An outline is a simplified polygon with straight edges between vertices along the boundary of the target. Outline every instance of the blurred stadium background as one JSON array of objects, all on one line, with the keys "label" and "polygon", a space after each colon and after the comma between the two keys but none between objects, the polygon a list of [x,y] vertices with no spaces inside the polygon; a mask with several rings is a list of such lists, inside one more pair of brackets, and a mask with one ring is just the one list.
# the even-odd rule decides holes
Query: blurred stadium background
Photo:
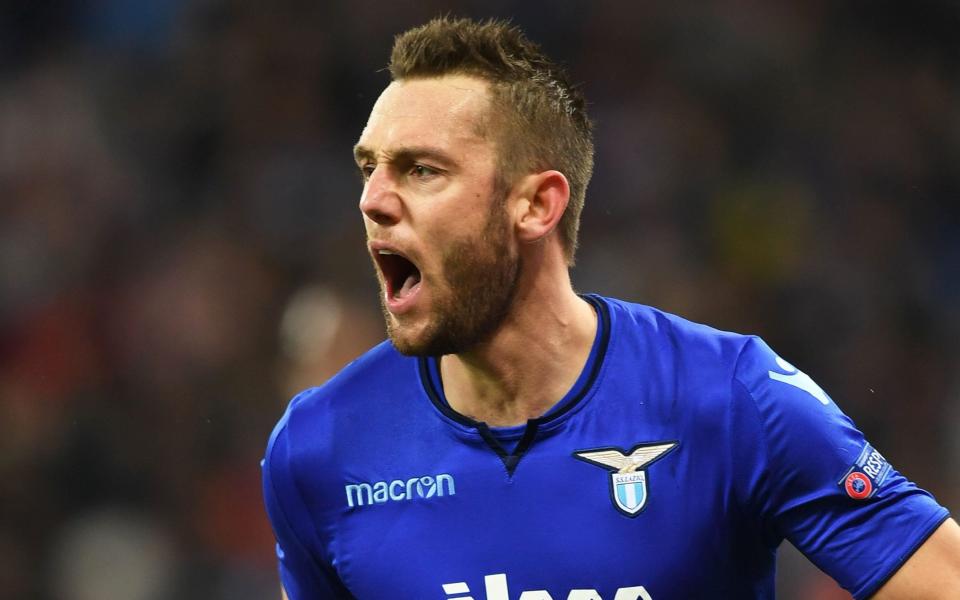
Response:
[{"label": "blurred stadium background", "polygon": [[[863,2],[724,0],[705,2],[312,1],[236,2],[217,0],[6,0],[0,13],[0,598],[50,600],[262,599],[278,597],[271,536],[261,508],[258,464],[269,431],[293,391],[319,382],[383,335],[357,207],[360,188],[349,151],[387,77],[383,70],[393,34],[438,14],[511,17],[583,82],[597,123],[597,169],[588,197],[575,280],[579,288],[641,301],[724,328],[761,334],[789,360],[814,375],[893,463],[955,510],[960,504],[960,9],[955,2]],[[786,545],[778,577],[783,599],[848,598]]]}]

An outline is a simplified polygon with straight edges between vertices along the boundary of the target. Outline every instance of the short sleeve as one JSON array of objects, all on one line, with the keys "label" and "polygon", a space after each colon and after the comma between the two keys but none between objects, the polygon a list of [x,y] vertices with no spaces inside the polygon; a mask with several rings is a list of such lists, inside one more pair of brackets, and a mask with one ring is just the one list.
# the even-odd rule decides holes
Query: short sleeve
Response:
[{"label": "short sleeve", "polygon": [[271,436],[262,466],[264,498],[266,509],[277,541],[276,550],[279,563],[280,578],[290,600],[320,600],[343,599],[352,597],[339,580],[333,568],[318,558],[318,552],[314,550],[316,544],[310,542],[314,530],[309,512],[303,502],[294,482],[290,457],[290,450],[285,417],[277,426]]},{"label": "short sleeve", "polygon": [[757,420],[741,429],[752,431],[748,464],[750,487],[748,495],[752,511],[759,516],[762,528],[777,539],[787,538],[813,562],[857,598],[865,598],[877,591],[949,515],[930,495],[894,470],[878,450],[869,445],[861,432],[812,379],[776,355],[766,344],[754,337],[745,346],[738,360],[734,382],[734,396],[751,406],[742,416]]}]

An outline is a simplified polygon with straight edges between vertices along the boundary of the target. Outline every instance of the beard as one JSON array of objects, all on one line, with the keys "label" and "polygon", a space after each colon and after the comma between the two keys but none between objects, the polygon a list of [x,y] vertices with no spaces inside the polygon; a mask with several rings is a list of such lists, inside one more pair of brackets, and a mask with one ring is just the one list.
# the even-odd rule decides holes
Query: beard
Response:
[{"label": "beard", "polygon": [[504,321],[513,303],[521,270],[520,258],[515,252],[510,252],[508,241],[510,225],[502,211],[493,210],[480,234],[455,242],[448,247],[441,262],[444,286],[436,286],[431,290],[433,305],[427,325],[418,333],[408,330],[394,320],[384,304],[383,308],[389,338],[399,352],[408,356],[439,356],[465,352],[488,340]]}]

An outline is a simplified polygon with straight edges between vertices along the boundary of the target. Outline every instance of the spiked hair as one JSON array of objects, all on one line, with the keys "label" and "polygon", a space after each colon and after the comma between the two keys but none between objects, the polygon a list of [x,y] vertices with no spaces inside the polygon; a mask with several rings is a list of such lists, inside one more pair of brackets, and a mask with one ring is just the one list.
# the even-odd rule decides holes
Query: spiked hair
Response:
[{"label": "spiked hair", "polygon": [[549,169],[560,171],[567,177],[570,188],[569,203],[559,225],[567,263],[573,265],[580,217],[593,167],[592,124],[585,111],[585,101],[579,90],[569,82],[563,69],[551,60],[516,27],[504,21],[490,20],[483,22],[442,17],[397,35],[388,68],[394,81],[450,75],[470,75],[485,80],[490,86],[492,105],[489,112],[490,130],[498,149],[498,183],[507,187],[520,176]]}]

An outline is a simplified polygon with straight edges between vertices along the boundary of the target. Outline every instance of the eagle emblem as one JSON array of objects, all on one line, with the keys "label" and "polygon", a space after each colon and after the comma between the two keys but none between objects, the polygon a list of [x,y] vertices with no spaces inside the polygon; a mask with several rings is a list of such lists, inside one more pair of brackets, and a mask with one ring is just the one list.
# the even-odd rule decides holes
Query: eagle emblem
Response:
[{"label": "eagle emblem", "polygon": [[594,449],[574,452],[574,457],[585,462],[608,469],[610,473],[610,494],[615,507],[623,514],[633,517],[639,514],[646,505],[648,496],[646,468],[666,455],[678,445],[676,441],[639,444],[627,453],[615,448]]}]

